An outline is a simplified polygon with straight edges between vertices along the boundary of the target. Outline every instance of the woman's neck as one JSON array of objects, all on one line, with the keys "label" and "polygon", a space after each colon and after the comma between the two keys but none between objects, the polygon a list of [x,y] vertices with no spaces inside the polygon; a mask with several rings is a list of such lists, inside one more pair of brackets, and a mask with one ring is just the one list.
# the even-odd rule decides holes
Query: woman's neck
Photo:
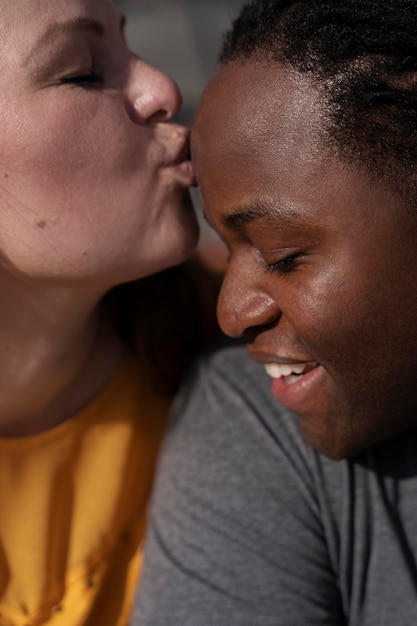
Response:
[{"label": "woman's neck", "polygon": [[94,397],[114,373],[123,357],[124,349],[111,323],[101,311],[98,296],[85,293],[80,295],[80,289],[50,287],[22,288],[17,283],[5,290],[0,279],[0,292],[2,296],[2,306],[0,312],[0,437],[20,436],[34,434],[51,428],[71,417]]}]

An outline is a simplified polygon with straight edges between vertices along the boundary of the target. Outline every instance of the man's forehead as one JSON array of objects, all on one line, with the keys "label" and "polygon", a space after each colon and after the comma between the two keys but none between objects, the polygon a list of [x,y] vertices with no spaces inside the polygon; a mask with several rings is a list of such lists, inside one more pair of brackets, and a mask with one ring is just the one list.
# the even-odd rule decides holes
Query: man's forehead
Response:
[{"label": "man's forehead", "polygon": [[208,85],[197,111],[195,122],[195,135],[194,144],[196,148],[226,154],[236,152],[244,145],[253,150],[262,150],[272,147],[274,138],[278,143],[288,142],[292,146],[298,141],[305,142],[306,132],[312,141],[314,135],[317,142],[320,134],[318,131],[321,126],[320,103],[317,89],[298,74],[277,63],[255,61],[246,63],[232,61],[218,68]]}]

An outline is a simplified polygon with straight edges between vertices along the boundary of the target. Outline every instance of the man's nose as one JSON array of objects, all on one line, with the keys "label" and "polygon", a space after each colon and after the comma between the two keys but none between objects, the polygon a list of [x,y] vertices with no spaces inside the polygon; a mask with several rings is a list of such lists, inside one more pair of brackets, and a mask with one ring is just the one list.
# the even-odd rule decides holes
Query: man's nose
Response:
[{"label": "man's nose", "polygon": [[271,325],[279,319],[281,312],[275,300],[269,295],[255,275],[251,274],[249,268],[238,267],[238,261],[229,264],[224,280],[219,297],[217,311],[220,326],[227,335],[237,338],[247,336],[253,331],[260,330],[261,327]]}]

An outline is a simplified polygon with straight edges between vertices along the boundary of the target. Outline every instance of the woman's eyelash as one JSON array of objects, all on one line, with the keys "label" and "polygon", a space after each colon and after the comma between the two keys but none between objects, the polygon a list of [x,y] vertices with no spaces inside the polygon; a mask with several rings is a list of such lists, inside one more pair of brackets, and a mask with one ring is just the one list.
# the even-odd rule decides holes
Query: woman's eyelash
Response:
[{"label": "woman's eyelash", "polygon": [[296,269],[299,263],[299,259],[300,255],[299,254],[295,254],[287,257],[277,262],[272,264],[268,264],[267,267],[269,272],[275,272],[288,273]]},{"label": "woman's eyelash", "polygon": [[63,80],[63,84],[71,84],[80,86],[85,87],[92,87],[101,83],[102,81],[102,75],[96,72],[92,72],[87,74],[82,74],[68,77]]}]

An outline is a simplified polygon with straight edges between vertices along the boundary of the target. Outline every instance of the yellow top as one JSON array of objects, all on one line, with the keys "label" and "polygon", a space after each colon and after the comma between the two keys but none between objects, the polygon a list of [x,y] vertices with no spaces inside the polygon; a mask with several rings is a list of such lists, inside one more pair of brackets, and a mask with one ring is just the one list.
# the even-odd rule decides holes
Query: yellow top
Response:
[{"label": "yellow top", "polygon": [[156,455],[166,420],[168,403],[155,397],[152,392],[144,368],[133,358],[128,360],[101,394],[88,406],[72,419],[48,431],[29,437],[0,439],[0,626],[124,626],[128,623],[134,591],[141,563],[141,545],[144,533],[146,507],[150,491]]}]

